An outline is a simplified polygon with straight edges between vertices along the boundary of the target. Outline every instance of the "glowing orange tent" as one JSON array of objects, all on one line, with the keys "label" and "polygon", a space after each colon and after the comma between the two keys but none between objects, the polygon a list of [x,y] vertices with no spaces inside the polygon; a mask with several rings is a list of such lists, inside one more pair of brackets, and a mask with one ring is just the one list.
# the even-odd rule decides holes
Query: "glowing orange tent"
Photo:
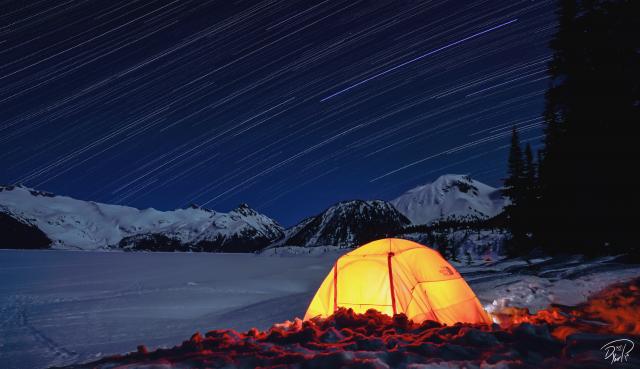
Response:
[{"label": "glowing orange tent", "polygon": [[305,320],[318,316],[325,317],[330,316],[339,307],[350,308],[359,313],[363,313],[370,309],[374,309],[388,315],[403,313],[414,322],[432,320],[451,325],[457,322],[478,323],[492,323],[491,319],[479,302],[474,293],[462,277],[437,251],[412,241],[390,238],[370,242],[338,258],[331,271],[320,286],[305,315]]}]

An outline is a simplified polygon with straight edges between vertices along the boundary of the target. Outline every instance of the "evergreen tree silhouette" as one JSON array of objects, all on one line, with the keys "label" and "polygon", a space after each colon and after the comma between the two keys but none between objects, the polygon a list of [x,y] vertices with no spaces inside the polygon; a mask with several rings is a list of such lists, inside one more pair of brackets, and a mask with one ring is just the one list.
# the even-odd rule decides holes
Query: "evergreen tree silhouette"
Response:
[{"label": "evergreen tree silhouette", "polygon": [[557,32],[551,42],[553,57],[549,65],[551,84],[546,96],[545,121],[545,146],[539,168],[540,214],[536,222],[536,236],[549,252],[577,252],[595,254],[638,251],[632,233],[633,227],[629,210],[637,211],[639,176],[627,175],[635,167],[638,151],[632,131],[640,121],[640,32],[636,22],[640,17],[640,1],[628,0],[591,1],[561,0],[559,4]]},{"label": "evergreen tree silhouette", "polygon": [[508,160],[507,177],[504,181],[503,195],[509,198],[511,202],[505,209],[505,212],[507,220],[506,225],[512,236],[505,245],[507,254],[511,256],[518,256],[526,253],[525,239],[526,235],[525,227],[526,209],[525,165],[519,137],[517,130],[513,126],[512,131]]},{"label": "evergreen tree silhouette", "polygon": [[503,194],[511,199],[512,205],[516,205],[522,197],[522,187],[524,167],[522,150],[518,133],[515,127],[513,127],[512,132],[509,152],[507,172],[507,177],[504,182]]},{"label": "evergreen tree silhouette", "polygon": [[527,205],[531,205],[535,199],[537,191],[536,178],[536,165],[534,161],[533,156],[531,145],[527,143],[524,153],[524,157],[523,172],[522,176],[523,178],[523,186],[524,196],[526,199]]}]

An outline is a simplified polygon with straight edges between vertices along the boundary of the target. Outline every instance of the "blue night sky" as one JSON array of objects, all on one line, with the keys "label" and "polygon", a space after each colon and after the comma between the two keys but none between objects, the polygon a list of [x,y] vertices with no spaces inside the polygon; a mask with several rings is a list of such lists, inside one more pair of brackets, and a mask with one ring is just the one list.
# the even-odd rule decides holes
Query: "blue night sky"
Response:
[{"label": "blue night sky", "polygon": [[82,199],[167,210],[194,203],[225,212],[244,202],[288,226],[343,199],[392,199],[405,191],[447,173],[465,174],[498,187],[505,172],[508,139],[512,125],[519,127],[522,138],[539,146],[545,93],[547,87],[546,64],[552,54],[547,45],[556,25],[553,1],[353,1],[192,1],[3,0],[0,15],[0,183],[16,183]]}]

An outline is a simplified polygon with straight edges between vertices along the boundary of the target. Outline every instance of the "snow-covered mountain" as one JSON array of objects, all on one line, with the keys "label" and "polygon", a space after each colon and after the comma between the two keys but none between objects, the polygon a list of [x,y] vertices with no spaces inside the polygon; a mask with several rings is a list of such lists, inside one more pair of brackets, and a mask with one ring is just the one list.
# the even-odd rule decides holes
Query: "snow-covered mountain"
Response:
[{"label": "snow-covered mountain", "polygon": [[390,202],[415,225],[432,223],[437,220],[452,219],[466,220],[481,219],[492,217],[500,213],[508,202],[502,195],[500,190],[474,180],[468,176],[462,175],[449,174],[441,176],[431,183],[414,188]]},{"label": "snow-covered mountain", "polygon": [[462,175],[443,175],[433,182],[413,189],[390,202],[357,200],[338,203],[317,216],[306,218],[295,226],[285,230],[274,220],[243,205],[225,214],[196,206],[168,211],[162,211],[84,201],[17,186],[0,186],[0,248],[44,248],[93,250],[108,249],[169,251],[253,251],[262,249],[269,245],[276,246],[290,245],[301,246],[355,246],[380,237],[402,234],[404,226],[424,224],[446,219],[471,220],[492,217],[500,213],[508,202],[501,194],[499,190]]},{"label": "snow-covered mountain", "polygon": [[[131,207],[84,201],[39,191],[20,186],[0,186],[0,248],[43,248],[96,250],[96,249],[119,248],[130,250],[195,251],[225,251],[230,252],[258,250],[283,236],[283,229],[276,221],[255,211],[244,204],[226,214],[195,206],[171,211],[161,211],[150,208],[142,210]],[[13,243],[27,242],[31,239],[38,239],[37,246]],[[43,234],[50,241],[49,245],[38,236]]]},{"label": "snow-covered mountain", "polygon": [[297,225],[287,230],[285,238],[278,244],[308,246],[312,247],[325,245],[344,246],[355,246],[397,232],[410,223],[408,219],[395,209],[390,203],[379,200],[364,201],[360,200],[354,200],[337,203],[318,215],[304,220]]}]

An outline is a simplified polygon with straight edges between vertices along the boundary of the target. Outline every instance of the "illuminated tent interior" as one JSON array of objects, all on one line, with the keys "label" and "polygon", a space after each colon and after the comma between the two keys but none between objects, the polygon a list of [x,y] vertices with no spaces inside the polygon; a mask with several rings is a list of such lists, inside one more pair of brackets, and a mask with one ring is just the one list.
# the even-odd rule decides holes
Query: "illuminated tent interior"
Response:
[{"label": "illuminated tent interior", "polygon": [[315,317],[329,317],[338,307],[351,308],[357,313],[363,313],[370,309],[374,309],[388,315],[403,313],[410,319],[416,322],[431,320],[450,325],[459,322],[492,324],[492,320],[483,308],[474,293],[459,273],[435,250],[408,240],[389,238],[370,242],[338,258],[330,272],[320,286],[305,315],[304,321]]}]

